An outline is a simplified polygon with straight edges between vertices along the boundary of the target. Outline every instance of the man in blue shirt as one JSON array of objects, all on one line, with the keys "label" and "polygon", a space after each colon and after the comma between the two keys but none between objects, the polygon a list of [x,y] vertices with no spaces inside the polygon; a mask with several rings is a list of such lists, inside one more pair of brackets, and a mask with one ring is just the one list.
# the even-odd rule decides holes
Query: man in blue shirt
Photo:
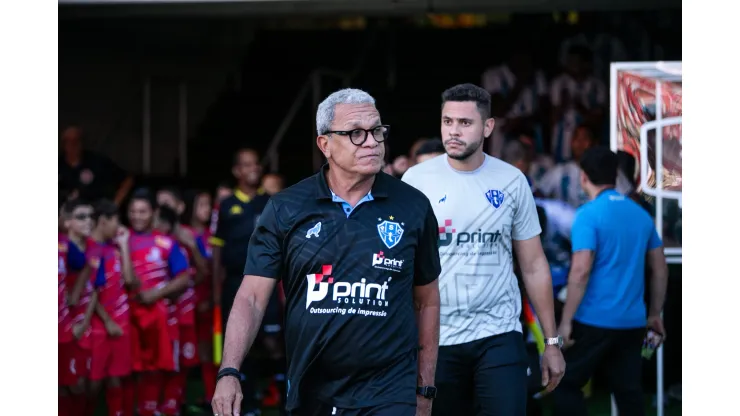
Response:
[{"label": "man in blue shirt", "polygon": [[[618,163],[616,154],[604,147],[588,149],[580,162],[582,187],[591,200],[577,211],[571,233],[573,255],[567,286],[567,295],[559,331],[565,342],[565,357],[568,370],[555,393],[555,415],[579,416],[587,413],[581,389],[598,368],[603,367],[621,415],[640,416],[645,414],[641,385],[641,350],[647,327],[661,334],[665,333],[660,315],[664,304],[667,282],[667,269],[662,244],[651,217],[640,205],[615,190]],[[645,282],[644,277],[646,260],[651,271],[649,311],[644,303]]]}]

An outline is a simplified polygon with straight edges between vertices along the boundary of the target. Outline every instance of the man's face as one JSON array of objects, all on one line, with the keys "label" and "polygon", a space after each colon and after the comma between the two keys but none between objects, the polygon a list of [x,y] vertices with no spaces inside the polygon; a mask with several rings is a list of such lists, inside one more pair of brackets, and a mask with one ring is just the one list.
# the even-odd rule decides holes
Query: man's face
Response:
[{"label": "man's face", "polygon": [[129,221],[134,231],[139,232],[146,232],[152,225],[153,210],[150,204],[146,201],[138,199],[137,200],[133,200],[129,206]]},{"label": "man's face", "polygon": [[216,191],[216,199],[218,203],[219,203],[225,199],[232,195],[233,192],[231,188],[225,187],[219,187]]},{"label": "man's face", "polygon": [[102,232],[103,236],[106,240],[110,240],[116,237],[118,229],[120,225],[119,218],[117,214],[109,218],[102,216],[98,219],[98,226]]},{"label": "man's face", "polygon": [[483,120],[475,102],[457,102],[449,101],[444,104],[442,111],[442,116],[441,133],[444,146],[447,154],[450,158],[458,160],[465,160],[478,151],[482,150],[483,139],[492,133],[494,123],[493,119]]},{"label": "man's face", "polygon": [[77,155],[82,152],[81,131],[78,127],[69,127],[63,132],[62,137],[62,147],[65,155]]},{"label": "man's face", "polygon": [[166,206],[174,210],[176,213],[181,214],[184,209],[184,204],[175,197],[171,192],[167,191],[159,191],[157,194],[157,204],[160,206]]},{"label": "man's face", "polygon": [[443,153],[429,153],[421,155],[420,155],[416,157],[416,163],[418,164],[438,156],[442,154]]},{"label": "man's face", "polygon": [[[372,133],[368,133],[365,142],[358,146],[352,143],[349,136],[335,134],[318,136],[317,142],[325,157],[333,164],[345,171],[362,175],[375,175],[382,169],[385,152],[385,147],[382,143],[378,143]],[[335,116],[331,127],[331,131],[350,131],[356,129],[372,129],[381,125],[380,114],[372,104],[340,104],[335,107]],[[381,136],[379,140],[384,140]]]},{"label": "man's face", "polygon": [[279,192],[283,189],[283,182],[281,177],[271,174],[269,174],[264,177],[262,182],[262,186],[269,195],[273,195]]},{"label": "man's face", "polygon": [[259,185],[262,171],[261,165],[259,163],[258,157],[256,153],[251,151],[241,151],[238,156],[236,165],[233,167],[232,172],[237,181],[255,187]]},{"label": "man's face", "polygon": [[571,140],[571,149],[572,155],[574,160],[578,161],[582,156],[587,149],[591,147],[593,142],[593,138],[588,130],[584,128],[578,128],[574,133]]},{"label": "man's face", "polygon": [[158,231],[166,235],[167,235],[171,234],[173,230],[173,225],[168,222],[164,220],[158,215],[156,216],[155,217],[154,224],[154,228]]},{"label": "man's face", "polygon": [[211,197],[208,193],[203,193],[197,196],[195,201],[194,214],[197,221],[201,223],[207,223],[211,216],[212,205],[211,202]]},{"label": "man's face", "polygon": [[93,219],[92,221],[93,208],[88,205],[82,205],[77,207],[76,207],[66,220],[65,225],[68,231],[77,235],[86,237],[91,234],[93,227]]}]

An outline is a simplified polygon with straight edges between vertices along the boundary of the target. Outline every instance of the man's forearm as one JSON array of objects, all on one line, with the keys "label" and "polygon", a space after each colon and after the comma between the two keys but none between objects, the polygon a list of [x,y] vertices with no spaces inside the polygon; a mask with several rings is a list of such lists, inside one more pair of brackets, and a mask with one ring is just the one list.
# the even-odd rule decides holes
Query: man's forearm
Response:
[{"label": "man's forearm", "polygon": [[189,287],[191,283],[191,279],[188,273],[182,273],[174,279],[169,282],[164,286],[157,290],[156,295],[157,299],[159,299],[167,297],[171,297],[182,292]]},{"label": "man's forearm", "polygon": [[653,268],[650,280],[650,295],[649,316],[658,316],[662,312],[666,296],[668,280],[668,272],[667,265],[663,264]]},{"label": "man's forearm", "polygon": [[264,304],[261,308],[256,302],[256,295],[249,293],[243,293],[241,287],[235,299],[229,316],[227,321],[222,359],[221,368],[240,368],[245,356],[251,347],[258,333],[264,313]]},{"label": "man's forearm", "polygon": [[103,306],[103,305],[98,302],[95,306],[95,314],[101,319],[103,323],[107,325],[111,323],[112,319]]},{"label": "man's forearm", "polygon": [[125,245],[120,247],[121,257],[121,271],[125,286],[132,286],[135,280],[135,276],[133,270],[132,262],[128,247],[129,246]]},{"label": "man's forearm", "polygon": [[418,386],[430,386],[434,385],[434,381],[438,354],[440,323],[440,309],[439,305],[433,306],[417,305],[416,316],[419,334],[420,347],[418,363]]},{"label": "man's forearm", "polygon": [[134,182],[133,177],[129,176],[122,182],[117,191],[114,198],[114,203],[120,206],[120,205],[128,194],[133,186]]},{"label": "man's forearm", "polygon": [[87,306],[83,319],[83,325],[85,328],[89,327],[92,317],[93,313],[98,305],[98,292],[94,291],[91,296],[90,302]]},{"label": "man's forearm", "polygon": [[587,285],[587,278],[571,273],[568,279],[566,301],[563,309],[562,318],[562,322],[571,322],[575,315],[584,296]]},{"label": "man's forearm", "polygon": [[554,337],[558,334],[554,314],[554,306],[552,284],[552,280],[549,269],[549,265],[543,255],[543,261],[538,262],[538,265],[530,271],[522,271],[522,279],[524,283],[528,298],[532,303],[545,337]]}]

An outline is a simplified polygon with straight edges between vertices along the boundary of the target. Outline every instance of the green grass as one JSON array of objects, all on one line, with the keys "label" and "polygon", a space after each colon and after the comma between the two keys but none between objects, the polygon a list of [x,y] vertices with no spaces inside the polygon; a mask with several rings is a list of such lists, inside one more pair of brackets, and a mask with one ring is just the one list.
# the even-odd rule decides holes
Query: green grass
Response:
[{"label": "green grass", "polygon": [[[611,416],[611,406],[610,397],[607,392],[597,390],[592,397],[588,399],[589,409],[589,416]],[[191,378],[189,381],[186,392],[186,400],[190,403],[198,401],[203,395],[203,387],[200,380]],[[673,402],[665,408],[664,416],[678,416],[682,414],[680,402]],[[652,407],[652,395],[648,395],[646,399],[646,416],[653,416],[657,414],[656,409]],[[104,403],[100,403],[95,414],[97,416],[106,416]],[[278,412],[273,409],[265,409],[262,416],[278,416]],[[544,401],[545,412],[542,416],[547,416],[551,414],[547,397]],[[190,416],[209,415],[210,413],[199,412],[199,413],[194,412],[182,416]]]}]

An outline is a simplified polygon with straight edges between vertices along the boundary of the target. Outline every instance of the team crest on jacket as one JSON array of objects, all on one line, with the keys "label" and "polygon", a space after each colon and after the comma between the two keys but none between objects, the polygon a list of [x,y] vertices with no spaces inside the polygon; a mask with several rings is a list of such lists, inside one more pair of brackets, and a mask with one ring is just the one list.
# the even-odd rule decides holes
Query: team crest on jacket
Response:
[{"label": "team crest on jacket", "polygon": [[504,192],[497,190],[488,190],[485,195],[490,204],[495,208],[499,208],[502,204],[504,200]]},{"label": "team crest on jacket", "polygon": [[391,221],[395,217],[389,216],[390,220],[385,220],[376,226],[381,239],[388,249],[395,247],[401,240],[404,230],[402,227],[403,223],[399,224],[398,222]]}]

